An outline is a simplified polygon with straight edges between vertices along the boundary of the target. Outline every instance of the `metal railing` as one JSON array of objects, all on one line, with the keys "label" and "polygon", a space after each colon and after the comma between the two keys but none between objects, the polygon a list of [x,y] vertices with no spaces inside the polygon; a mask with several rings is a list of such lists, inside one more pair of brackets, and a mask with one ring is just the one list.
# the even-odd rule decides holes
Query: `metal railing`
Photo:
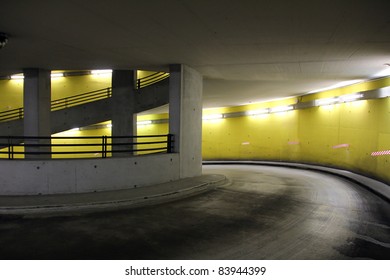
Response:
[{"label": "metal railing", "polygon": [[[103,99],[112,97],[112,88],[105,88],[80,94],[51,101],[51,111],[54,111],[70,107]],[[15,109],[1,112],[0,113],[0,122],[22,119],[24,116],[24,108],[23,107]]]},{"label": "metal railing", "polygon": [[43,155],[46,158],[106,158],[116,154],[122,154],[125,156],[136,156],[148,154],[163,153],[173,153],[173,146],[174,138],[172,134],[166,134],[164,135],[132,136],[119,136],[115,137],[107,136],[64,137],[39,137],[17,136],[0,136],[0,159],[9,159],[42,158]]},{"label": "metal railing", "polygon": [[143,88],[159,82],[169,77],[169,73],[163,72],[157,72],[148,76],[142,77],[144,78],[137,79],[137,83],[136,88],[137,89]]},{"label": "metal railing", "polygon": [[[113,88],[109,87],[80,94],[51,101],[51,111],[58,110],[91,102],[112,97],[112,89]],[[169,77],[169,73],[162,72],[158,72],[151,75],[138,79],[135,86],[137,90],[146,87],[164,80]],[[24,107],[14,109],[0,112],[0,122],[22,119],[24,116]]]},{"label": "metal railing", "polygon": [[53,111],[63,109],[74,106],[95,101],[102,99],[109,98],[112,96],[112,88],[105,88],[103,89],[97,90],[68,97],[51,101],[51,111]]},{"label": "metal railing", "polygon": [[24,108],[22,107],[20,108],[14,109],[1,112],[0,113],[0,122],[13,120],[18,119],[22,119],[24,115]]}]

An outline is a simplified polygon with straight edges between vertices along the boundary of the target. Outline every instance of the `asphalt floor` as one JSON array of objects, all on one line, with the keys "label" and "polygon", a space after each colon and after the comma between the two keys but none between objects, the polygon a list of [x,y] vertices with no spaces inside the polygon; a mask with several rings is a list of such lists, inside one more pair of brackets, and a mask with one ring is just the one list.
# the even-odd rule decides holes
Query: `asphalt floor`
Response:
[{"label": "asphalt floor", "polygon": [[131,188],[123,190],[107,191],[89,193],[42,195],[1,196],[0,197],[0,214],[45,215],[62,215],[65,213],[82,212],[80,211],[88,212],[105,211],[109,209],[114,210],[124,208],[137,207],[166,202],[183,198],[203,192],[211,189],[226,182],[226,177],[222,175],[212,174],[211,174],[148,186],[136,188]]},{"label": "asphalt floor", "polygon": [[[390,259],[390,206],[387,200],[349,180],[321,172],[280,167],[244,165],[204,165],[203,175],[194,181],[190,180],[183,181],[174,189],[171,184],[152,187],[160,190],[160,195],[155,197],[155,189],[146,196],[146,189],[131,191],[139,193],[126,198],[122,193],[112,194],[109,200],[103,193],[91,194],[96,199],[79,198],[78,204],[88,200],[93,209],[84,209],[73,201],[71,196],[62,197],[63,203],[53,203],[42,197],[38,206],[30,204],[26,208],[26,201],[2,206],[8,213],[0,213],[0,259],[67,260],[87,260],[150,259],[154,260],[237,259],[274,259],[295,260],[318,259],[322,260],[349,259]],[[17,207],[25,212],[8,212]],[[62,211],[53,211],[58,205],[62,205]],[[63,211],[68,206],[71,211]],[[100,203],[105,206],[96,208]]]}]

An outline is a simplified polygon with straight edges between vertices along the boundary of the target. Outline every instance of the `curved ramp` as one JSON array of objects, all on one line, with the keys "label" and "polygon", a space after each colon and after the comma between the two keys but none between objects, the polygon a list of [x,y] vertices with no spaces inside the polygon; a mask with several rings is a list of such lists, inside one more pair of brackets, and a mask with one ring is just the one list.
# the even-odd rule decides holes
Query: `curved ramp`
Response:
[{"label": "curved ramp", "polygon": [[218,173],[227,177],[231,183],[219,186],[213,190],[179,200],[146,207],[90,214],[75,213],[70,217],[38,217],[30,218],[19,215],[1,215],[0,234],[0,257],[14,259],[255,259],[390,259],[390,206],[387,201],[348,180],[335,176],[313,171],[271,166],[237,165],[210,165],[204,167],[204,175]]},{"label": "curved ramp", "polygon": [[[78,127],[82,127],[110,120],[112,119],[112,109],[111,88],[78,95],[77,94],[75,101],[65,99],[58,102],[53,101],[51,115],[51,128],[52,134]],[[168,104],[169,100],[169,80],[167,76],[162,79],[152,83],[146,84],[136,90],[136,94],[134,107],[135,113],[139,113],[148,110]],[[17,135],[23,135],[23,114],[18,115],[19,110],[14,110],[16,113],[16,119],[0,122],[0,136]],[[64,106],[69,103],[74,106]],[[23,111],[24,108],[19,109]]]}]

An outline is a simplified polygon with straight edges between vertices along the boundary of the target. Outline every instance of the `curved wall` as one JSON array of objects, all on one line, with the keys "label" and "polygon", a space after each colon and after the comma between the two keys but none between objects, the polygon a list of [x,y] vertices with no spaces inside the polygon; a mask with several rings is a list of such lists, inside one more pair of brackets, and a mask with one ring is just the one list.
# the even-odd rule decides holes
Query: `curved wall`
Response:
[{"label": "curved wall", "polygon": [[[346,169],[390,183],[390,155],[372,156],[373,152],[390,150],[390,97],[378,99],[365,100],[320,107],[316,107],[258,116],[244,116],[203,122],[203,160],[210,160],[261,160],[284,161],[307,163]],[[341,89],[337,92],[333,91],[302,97],[308,100],[358,92],[363,89],[372,89],[373,85],[368,83],[357,85]],[[378,87],[388,86],[390,79],[384,79],[381,84],[375,81]],[[286,105],[297,100],[289,100],[279,101],[277,105]],[[248,106],[235,109],[239,111],[248,110]],[[224,112],[228,109],[223,109],[219,112]],[[232,112],[232,107],[227,111]],[[263,108],[270,105],[265,104]],[[214,109],[211,113],[215,113]]]}]

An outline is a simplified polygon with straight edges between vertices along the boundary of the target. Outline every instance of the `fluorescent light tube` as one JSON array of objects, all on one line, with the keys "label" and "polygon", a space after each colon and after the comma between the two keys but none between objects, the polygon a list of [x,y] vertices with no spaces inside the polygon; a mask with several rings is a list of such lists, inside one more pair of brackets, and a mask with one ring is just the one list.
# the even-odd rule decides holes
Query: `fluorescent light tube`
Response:
[{"label": "fluorescent light tube", "polygon": [[254,110],[248,111],[247,110],[246,115],[250,116],[254,116],[258,115],[267,114],[270,112],[270,109],[268,108],[264,109]]},{"label": "fluorescent light tube", "polygon": [[292,106],[278,106],[280,107],[275,107],[270,109],[270,113],[277,113],[289,111],[294,109],[294,107]]},{"label": "fluorescent light tube", "polygon": [[51,78],[57,78],[64,77],[64,73],[51,73]]},{"label": "fluorescent light tube", "polygon": [[139,121],[138,120],[137,125],[147,125],[152,124],[152,121],[150,120],[147,120],[143,121]]},{"label": "fluorescent light tube", "polygon": [[24,79],[24,75],[22,74],[15,74],[17,75],[12,75],[10,78],[14,80],[23,79]]},{"label": "fluorescent light tube", "polygon": [[350,102],[355,101],[361,98],[362,96],[363,98],[363,94],[359,93],[360,94],[353,94],[341,96],[339,98],[340,102]]},{"label": "fluorescent light tube", "polygon": [[222,119],[223,117],[223,115],[221,114],[213,114],[211,115],[207,115],[202,117],[203,120],[213,120]]},{"label": "fluorescent light tube", "polygon": [[324,106],[334,104],[338,102],[339,100],[339,98],[335,97],[331,98],[328,98],[315,100],[315,106]]},{"label": "fluorescent light tube", "polygon": [[93,75],[108,75],[112,73],[112,70],[110,69],[105,69],[101,70],[92,70],[91,73]]}]

